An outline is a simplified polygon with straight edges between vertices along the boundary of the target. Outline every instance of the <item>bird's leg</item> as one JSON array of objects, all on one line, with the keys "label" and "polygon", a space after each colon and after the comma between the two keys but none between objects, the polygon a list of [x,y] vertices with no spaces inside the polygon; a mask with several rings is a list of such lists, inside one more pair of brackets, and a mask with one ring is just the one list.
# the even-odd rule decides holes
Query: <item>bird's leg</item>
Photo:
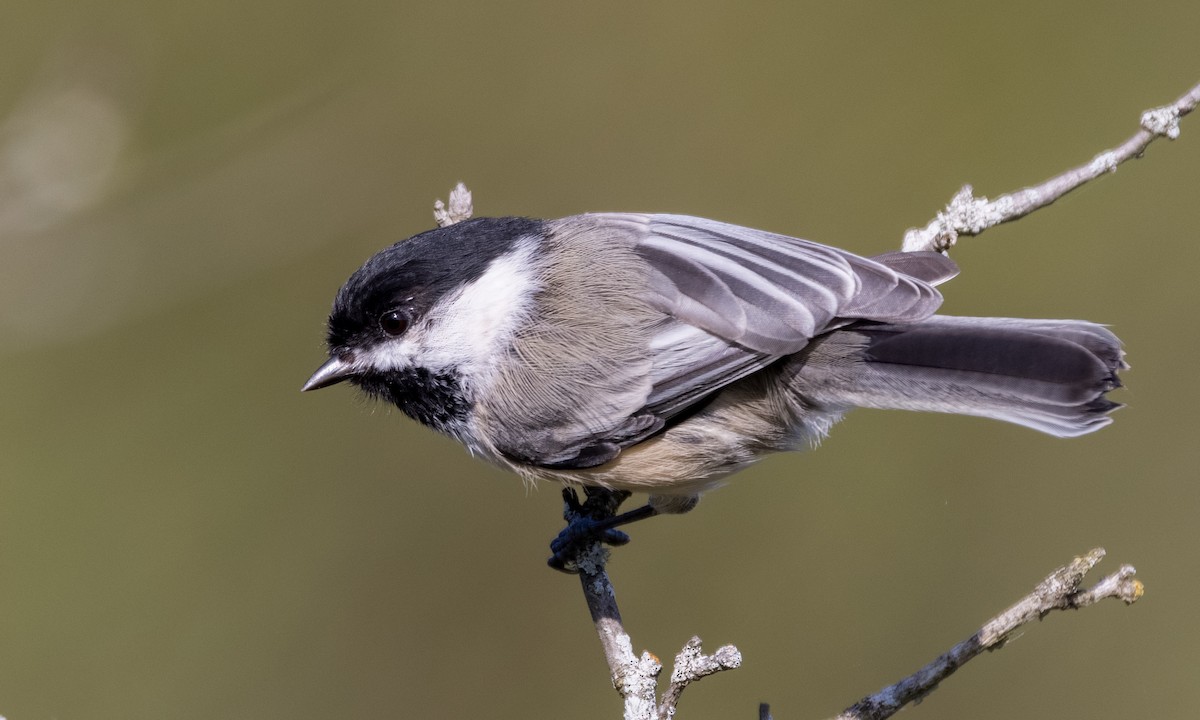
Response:
[{"label": "bird's leg", "polygon": [[586,500],[581,504],[575,490],[566,486],[563,490],[564,508],[564,518],[568,524],[550,544],[553,555],[548,561],[549,566],[563,572],[574,573],[579,571],[575,568],[576,555],[591,542],[599,542],[611,545],[623,545],[629,542],[629,535],[615,528],[659,514],[657,510],[649,504],[623,513],[617,513],[620,504],[630,496],[630,492],[609,490],[601,488],[585,487]]}]

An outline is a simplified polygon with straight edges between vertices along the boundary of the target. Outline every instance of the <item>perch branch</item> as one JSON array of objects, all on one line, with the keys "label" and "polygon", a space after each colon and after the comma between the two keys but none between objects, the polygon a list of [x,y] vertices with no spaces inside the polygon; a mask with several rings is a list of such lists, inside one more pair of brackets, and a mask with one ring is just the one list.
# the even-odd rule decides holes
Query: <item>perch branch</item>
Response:
[{"label": "perch branch", "polygon": [[1145,111],[1141,117],[1139,131],[1116,148],[1101,152],[1088,163],[1066,171],[1038,185],[1000,196],[994,200],[974,196],[972,185],[965,185],[956,193],[947,207],[923,228],[907,230],[903,244],[904,251],[931,250],[944,252],[955,244],[959,236],[976,236],[991,227],[1020,218],[1055,201],[1078,187],[1107,173],[1114,172],[1122,162],[1141,156],[1149,144],[1159,137],[1166,137],[1172,140],[1179,137],[1179,120],[1194,110],[1200,102],[1200,85],[1196,85],[1170,105]]},{"label": "perch branch", "polygon": [[999,648],[1017,629],[1034,620],[1039,620],[1054,610],[1079,609],[1109,598],[1117,598],[1128,604],[1135,602],[1143,593],[1143,585],[1135,576],[1135,568],[1126,564],[1088,590],[1081,588],[1084,577],[1105,555],[1105,550],[1097,548],[1054,571],[1029,594],[1012,606],[987,622],[974,634],[908,677],[856,703],[837,716],[835,720],[882,720],[891,716],[907,704],[922,698],[936,688],[938,684],[970,660],[985,651]]},{"label": "perch branch", "polygon": [[[578,571],[583,593],[609,668],[613,685],[624,700],[624,720],[671,720],[683,692],[690,683],[717,672],[740,667],[741,653],[732,645],[723,646],[712,655],[703,655],[700,637],[692,637],[676,657],[669,685],[661,700],[657,700],[657,686],[663,663],[648,650],[637,656],[634,652],[631,638],[623,626],[613,587],[606,569],[609,551],[598,542],[591,542],[577,551],[572,564]],[[564,490],[572,497],[564,503],[564,517],[569,524],[579,514],[599,520],[615,515],[618,506],[630,494],[585,487],[587,498],[583,504],[574,501],[574,490]]]}]

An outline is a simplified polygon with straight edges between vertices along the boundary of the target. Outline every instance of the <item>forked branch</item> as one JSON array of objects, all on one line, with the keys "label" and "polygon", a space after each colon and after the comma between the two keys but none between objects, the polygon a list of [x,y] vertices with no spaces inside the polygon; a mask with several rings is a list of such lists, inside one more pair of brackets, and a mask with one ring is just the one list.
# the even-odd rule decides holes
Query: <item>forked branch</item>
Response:
[{"label": "forked branch", "polygon": [[[596,541],[580,548],[573,564],[578,571],[585,599],[609,667],[613,685],[624,700],[624,720],[671,720],[684,690],[691,683],[714,673],[740,667],[742,654],[732,645],[721,646],[712,656],[703,654],[700,637],[692,637],[676,657],[668,687],[659,700],[657,690],[662,663],[654,654],[644,650],[640,656],[635,655],[631,639],[623,626],[613,587],[606,569],[609,550]],[[598,520],[613,516],[619,505],[629,494],[591,488],[586,488],[587,500],[581,504],[569,501],[564,503],[564,517],[569,524],[578,512]]]}]

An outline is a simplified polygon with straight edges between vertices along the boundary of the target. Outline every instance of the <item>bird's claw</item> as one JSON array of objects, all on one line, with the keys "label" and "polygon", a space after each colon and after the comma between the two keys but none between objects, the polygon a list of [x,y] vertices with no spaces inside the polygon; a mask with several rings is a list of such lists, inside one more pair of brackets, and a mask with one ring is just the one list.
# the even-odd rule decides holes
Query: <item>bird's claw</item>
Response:
[{"label": "bird's claw", "polygon": [[618,529],[604,526],[603,522],[584,516],[577,516],[559,534],[550,544],[553,555],[548,559],[547,564],[554,569],[575,575],[578,571],[574,566],[576,558],[584,546],[593,543],[601,543],[614,546],[626,545],[630,540],[630,535]]},{"label": "bird's claw", "polygon": [[588,500],[581,503],[574,489],[568,487],[563,489],[564,517],[569,524],[549,543],[553,554],[546,562],[549,566],[562,572],[573,574],[579,573],[575,563],[577,557],[586,544],[599,543],[615,546],[626,545],[630,540],[629,534],[610,526],[615,508],[627,493],[615,501],[605,493],[611,492],[588,490]]}]

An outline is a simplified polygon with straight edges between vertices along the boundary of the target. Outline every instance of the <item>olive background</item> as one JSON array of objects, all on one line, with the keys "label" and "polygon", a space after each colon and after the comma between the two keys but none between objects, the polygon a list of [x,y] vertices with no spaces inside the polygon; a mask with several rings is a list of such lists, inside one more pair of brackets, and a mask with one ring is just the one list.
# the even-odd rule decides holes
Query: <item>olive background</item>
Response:
[{"label": "olive background", "polygon": [[[302,395],[298,388],[324,358],[323,321],[338,285],[375,250],[432,226],[432,201],[461,179],[474,191],[476,214],[551,217],[604,209],[687,213],[788,233],[870,254],[898,248],[905,228],[924,225],[964,182],[990,197],[1040,181],[1127,139],[1144,109],[1172,101],[1196,82],[1196,2],[912,3],[515,2],[71,2],[10,0],[0,27],[0,710],[10,720],[138,718],[618,718],[621,712],[575,579],[546,569],[547,543],[562,523],[558,488],[533,489],[345,386]],[[765,700],[780,718],[823,718],[929,661],[1081,551],[1106,546],[1105,573],[1132,562],[1148,588],[1141,602],[1052,615],[946,682],[909,717],[1192,717],[1200,666],[1197,405],[1200,118],[1185,118],[1180,137],[1030,217],[963,241],[952,253],[963,273],[945,287],[945,313],[1090,319],[1110,324],[1126,343],[1132,368],[1112,427],[1072,441],[974,418],[854,411],[817,451],[773,457],[707,497],[693,513],[637,525],[610,567],[634,646],[669,660],[692,634],[741,648],[745,665],[688,689],[680,718],[750,718]]]}]

